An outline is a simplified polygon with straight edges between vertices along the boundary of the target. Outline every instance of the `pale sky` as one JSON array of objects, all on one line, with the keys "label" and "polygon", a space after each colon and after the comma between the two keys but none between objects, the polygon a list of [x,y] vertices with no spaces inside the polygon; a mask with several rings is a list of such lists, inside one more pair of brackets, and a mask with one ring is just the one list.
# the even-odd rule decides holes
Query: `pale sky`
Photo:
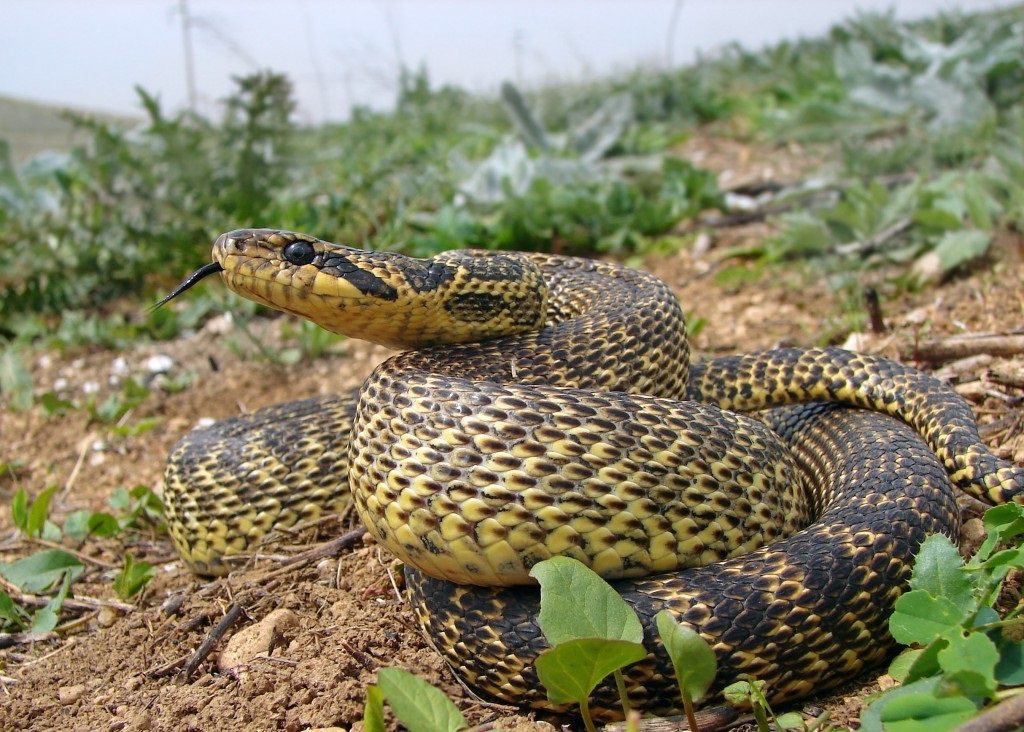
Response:
[{"label": "pale sky", "polygon": [[[578,80],[642,66],[657,67],[685,63],[732,40],[754,48],[785,38],[816,35],[860,8],[883,10],[893,6],[900,17],[915,18],[945,9],[981,9],[1014,4],[1007,0],[338,0],[187,0],[199,111],[211,112],[231,88],[230,77],[264,67],[288,73],[295,85],[301,120],[342,119],[353,104],[388,105],[394,97],[398,68],[426,63],[433,84],[453,83],[474,91],[492,91],[506,78],[533,86],[547,79]],[[188,101],[180,0],[0,0],[0,95],[138,115],[134,84],[158,94],[167,108],[182,108]]]}]

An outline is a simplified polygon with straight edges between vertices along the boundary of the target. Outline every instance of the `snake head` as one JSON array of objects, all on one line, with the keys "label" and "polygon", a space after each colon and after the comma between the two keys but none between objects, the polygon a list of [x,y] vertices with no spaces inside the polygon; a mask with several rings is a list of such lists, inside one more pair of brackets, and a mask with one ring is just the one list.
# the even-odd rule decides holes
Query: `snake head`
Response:
[{"label": "snake head", "polygon": [[272,308],[307,318],[327,330],[401,349],[416,348],[438,344],[475,341],[539,328],[544,322],[547,288],[536,264],[520,255],[473,252],[445,252],[431,259],[419,259],[392,252],[371,252],[323,241],[305,234],[269,229],[239,229],[220,235],[212,247],[212,262],[189,277],[159,304],[166,303],[212,272],[219,272],[226,285],[237,293]]}]

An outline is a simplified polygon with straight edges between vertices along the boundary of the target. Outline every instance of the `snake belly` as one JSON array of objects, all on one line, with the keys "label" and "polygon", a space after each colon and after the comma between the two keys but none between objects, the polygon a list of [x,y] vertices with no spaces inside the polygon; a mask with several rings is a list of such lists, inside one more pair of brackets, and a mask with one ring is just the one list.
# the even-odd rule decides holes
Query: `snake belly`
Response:
[{"label": "snake belly", "polygon": [[[842,681],[890,652],[887,617],[907,582],[913,554],[930,532],[957,536],[958,518],[951,483],[993,503],[1014,499],[1024,491],[1024,471],[992,456],[981,442],[968,404],[938,381],[890,360],[833,349],[782,349],[689,365],[683,316],[672,292],[654,277],[617,265],[536,253],[507,260],[454,252],[429,261],[360,252],[288,232],[245,230],[223,235],[213,250],[226,284],[249,297],[344,332],[391,344],[412,332],[422,346],[381,363],[357,394],[281,405],[188,434],[171,452],[165,484],[168,526],[181,555],[199,572],[225,572],[224,559],[279,526],[341,507],[351,496],[369,532],[405,561],[411,601],[426,635],[474,690],[511,703],[547,706],[531,664],[545,644],[536,622],[539,594],[531,587],[484,587],[523,584],[530,565],[558,552],[575,556],[612,578],[624,578],[615,585],[645,621],[649,656],[625,675],[635,707],[661,712],[678,709],[672,671],[650,629],[655,612],[667,608],[711,643],[720,661],[716,689],[743,677],[766,680],[771,700],[791,699]],[[543,287],[541,327],[534,306],[510,313],[506,307],[535,275]],[[439,322],[480,333],[482,342],[440,343]],[[771,410],[761,422],[733,413],[819,400],[874,410],[815,405]],[[619,705],[612,690],[603,688],[591,707],[614,716]],[[440,316],[426,317],[415,308],[441,295]],[[397,306],[383,327],[366,311]]]}]

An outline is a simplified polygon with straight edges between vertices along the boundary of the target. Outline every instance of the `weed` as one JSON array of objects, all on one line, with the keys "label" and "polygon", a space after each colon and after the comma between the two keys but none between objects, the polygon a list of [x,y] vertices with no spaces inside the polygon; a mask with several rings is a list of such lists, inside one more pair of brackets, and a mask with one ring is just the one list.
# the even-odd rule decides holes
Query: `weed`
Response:
[{"label": "weed", "polygon": [[[1003,688],[1024,685],[1024,643],[1019,638],[1022,607],[1017,607],[1002,616],[995,610],[1003,582],[1011,570],[1024,568],[1024,547],[1019,545],[1019,537],[1024,534],[1024,506],[1008,504],[989,509],[983,519],[988,536],[973,557],[965,563],[954,544],[942,534],[929,537],[922,545],[916,559],[910,584],[912,590],[899,597],[889,623],[894,640],[912,646],[893,661],[889,673],[903,684],[882,694],[861,715],[862,730],[872,731],[924,728],[939,730],[952,728],[976,715],[981,707],[1020,692],[1017,688],[1003,692]],[[997,551],[1002,543],[1017,539],[1016,545]]]}]

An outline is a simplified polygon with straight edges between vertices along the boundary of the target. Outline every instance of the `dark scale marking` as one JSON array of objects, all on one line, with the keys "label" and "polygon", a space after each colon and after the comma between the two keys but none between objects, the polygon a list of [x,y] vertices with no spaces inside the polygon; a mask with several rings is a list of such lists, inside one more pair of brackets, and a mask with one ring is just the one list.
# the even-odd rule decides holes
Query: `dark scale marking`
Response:
[{"label": "dark scale marking", "polygon": [[373,297],[389,301],[397,300],[399,294],[397,289],[388,284],[373,274],[365,270],[357,269],[350,273],[344,274],[344,279],[357,288],[362,293]]}]

